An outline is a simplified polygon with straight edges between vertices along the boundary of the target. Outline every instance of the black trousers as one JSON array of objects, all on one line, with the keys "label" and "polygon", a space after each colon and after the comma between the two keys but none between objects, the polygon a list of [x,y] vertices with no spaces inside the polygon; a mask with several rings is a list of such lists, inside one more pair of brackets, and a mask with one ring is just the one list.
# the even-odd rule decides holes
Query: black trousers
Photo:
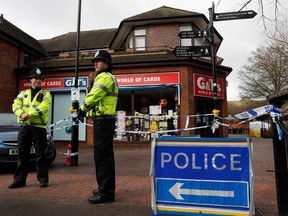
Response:
[{"label": "black trousers", "polygon": [[94,119],[94,127],[93,125],[94,133],[94,157],[96,173],[96,180],[98,184],[99,193],[100,195],[114,197],[115,195],[115,164],[113,146],[113,139],[115,128],[115,119]]},{"label": "black trousers", "polygon": [[27,125],[25,126],[21,126],[19,130],[18,139],[18,165],[14,175],[14,182],[25,181],[27,177],[29,170],[29,166],[30,150],[33,142],[35,147],[36,155],[36,164],[37,178],[39,182],[47,182],[47,184],[49,180],[48,175],[48,167],[45,154],[45,150],[47,149],[47,133],[45,128],[34,127]]}]

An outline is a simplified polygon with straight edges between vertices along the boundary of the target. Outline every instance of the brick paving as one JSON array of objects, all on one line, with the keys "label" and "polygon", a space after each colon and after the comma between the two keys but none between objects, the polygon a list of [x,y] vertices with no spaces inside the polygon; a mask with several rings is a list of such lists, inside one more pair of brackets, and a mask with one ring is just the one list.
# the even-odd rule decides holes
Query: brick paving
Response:
[{"label": "brick paving", "polygon": [[[116,202],[110,204],[100,205],[92,205],[88,204],[87,199],[91,194],[91,190],[96,188],[95,173],[92,151],[92,147],[79,147],[79,165],[75,167],[68,166],[64,166],[65,160],[65,155],[57,154],[56,160],[50,168],[50,182],[48,188],[39,188],[39,184],[36,179],[35,170],[28,174],[27,187],[16,189],[8,189],[7,187],[12,181],[13,172],[0,167],[0,215],[10,216],[33,215],[39,216],[54,215],[110,215],[135,215],[139,216],[143,215],[152,215],[150,194],[151,190],[151,180],[149,176],[150,162],[150,147],[115,147],[116,173]],[[255,199],[256,215],[277,216],[277,207],[275,177],[272,144],[272,139],[252,138],[254,149],[253,156],[256,175],[255,184]],[[66,152],[65,148],[59,147],[57,152]]]}]

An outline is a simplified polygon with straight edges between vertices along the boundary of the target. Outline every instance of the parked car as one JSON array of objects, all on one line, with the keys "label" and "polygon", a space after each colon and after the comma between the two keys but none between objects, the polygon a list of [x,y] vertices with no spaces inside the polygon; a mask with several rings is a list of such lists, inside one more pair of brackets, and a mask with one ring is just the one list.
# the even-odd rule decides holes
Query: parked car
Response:
[{"label": "parked car", "polygon": [[[2,112],[0,115],[1,122],[0,127],[0,164],[3,163],[17,163],[18,152],[17,145],[17,141],[19,126],[15,120],[13,115],[9,114],[5,114],[5,116]],[[47,134],[47,148],[45,152],[47,159],[49,165],[53,163],[56,157],[56,150],[53,139],[50,133],[48,131]],[[35,147],[32,145],[30,152],[30,157],[32,162],[35,161]]]}]

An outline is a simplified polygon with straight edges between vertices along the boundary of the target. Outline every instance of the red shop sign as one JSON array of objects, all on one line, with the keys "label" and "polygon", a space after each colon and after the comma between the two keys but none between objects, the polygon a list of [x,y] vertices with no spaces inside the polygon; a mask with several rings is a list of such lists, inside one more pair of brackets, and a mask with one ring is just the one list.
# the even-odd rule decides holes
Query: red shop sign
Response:
[{"label": "red shop sign", "polygon": [[152,85],[171,84],[179,84],[179,73],[177,72],[171,72],[167,73],[156,73],[136,74],[116,75],[114,76],[117,80],[119,86],[137,86],[142,85],[140,86],[147,85]]},{"label": "red shop sign", "polygon": [[[209,97],[213,98],[214,94],[213,89],[213,77],[203,75],[194,73],[194,95],[197,96],[205,97]],[[224,99],[224,90],[223,79],[217,79],[217,92],[218,98],[223,99]]]},{"label": "red shop sign", "polygon": [[[42,80],[42,86],[40,86],[44,89],[61,89],[70,88],[74,87],[75,83],[75,78],[73,77],[62,77],[60,78],[44,78],[43,82]],[[78,80],[78,87],[82,87],[87,88],[88,86],[88,77],[86,76],[82,77],[79,77]],[[23,80],[20,80],[20,89],[22,90],[30,88],[31,84],[27,79]]]}]

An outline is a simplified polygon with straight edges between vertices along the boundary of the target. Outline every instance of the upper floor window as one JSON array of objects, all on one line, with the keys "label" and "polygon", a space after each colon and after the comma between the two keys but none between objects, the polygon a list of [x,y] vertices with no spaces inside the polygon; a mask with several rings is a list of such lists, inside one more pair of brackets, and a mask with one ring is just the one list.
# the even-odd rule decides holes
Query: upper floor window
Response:
[{"label": "upper floor window", "polygon": [[[206,38],[181,38],[180,45],[183,46],[202,46],[207,44],[207,43],[205,39]],[[199,31],[199,30],[195,25],[189,24],[184,24],[180,25],[180,32],[183,31]]]},{"label": "upper floor window", "polygon": [[[180,45],[183,46],[192,46],[192,39],[190,38],[181,38]],[[180,25],[180,32],[183,31],[191,31],[193,30],[192,25],[193,24],[184,24]]]},{"label": "upper floor window", "polygon": [[137,51],[145,50],[146,46],[146,29],[142,28],[135,28],[132,34],[131,33],[128,39],[128,48],[134,48],[136,52]]},{"label": "upper floor window", "polygon": [[27,53],[25,53],[24,56],[24,63],[25,65],[29,65],[37,61],[36,55],[35,57],[34,55]]}]

